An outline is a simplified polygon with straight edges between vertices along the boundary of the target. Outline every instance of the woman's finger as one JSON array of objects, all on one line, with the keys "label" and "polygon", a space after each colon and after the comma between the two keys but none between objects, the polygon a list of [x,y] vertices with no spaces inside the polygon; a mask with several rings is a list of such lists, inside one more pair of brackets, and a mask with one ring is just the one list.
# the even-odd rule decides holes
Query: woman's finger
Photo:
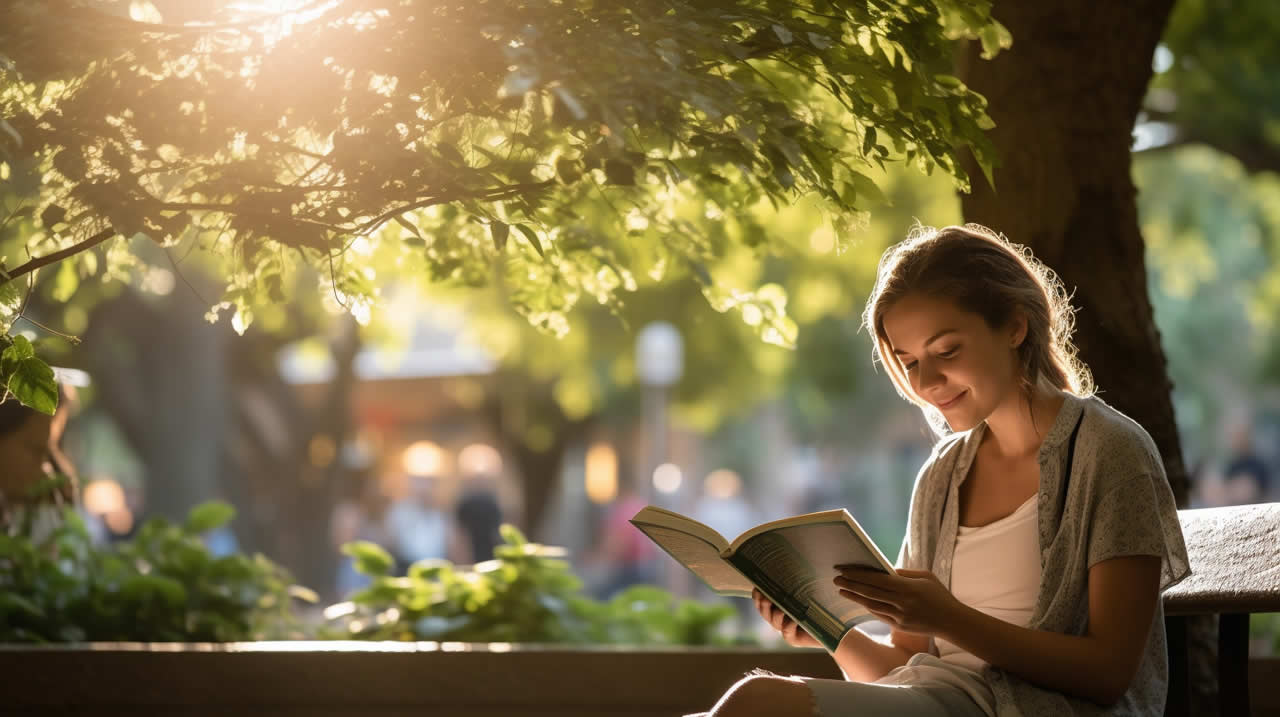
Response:
[{"label": "woman's finger", "polygon": [[864,583],[853,581],[843,577],[835,577],[833,583],[844,592],[851,592],[871,599],[898,606],[900,597],[896,592]]},{"label": "woman's finger", "polygon": [[879,620],[893,627],[901,627],[901,617],[899,614],[886,612],[879,612],[869,609],[870,613]]},{"label": "woman's finger", "polygon": [[784,631],[787,619],[785,613],[775,607],[771,614],[771,619],[773,627],[780,632]]},{"label": "woman's finger", "polygon": [[841,594],[866,607],[869,612],[878,615],[882,614],[900,616],[902,611],[895,605],[860,595],[847,590],[841,590]]}]

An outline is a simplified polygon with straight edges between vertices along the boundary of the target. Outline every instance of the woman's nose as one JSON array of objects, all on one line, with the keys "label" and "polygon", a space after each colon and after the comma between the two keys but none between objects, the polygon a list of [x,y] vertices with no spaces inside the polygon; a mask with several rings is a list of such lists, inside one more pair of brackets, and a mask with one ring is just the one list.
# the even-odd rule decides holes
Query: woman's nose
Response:
[{"label": "woman's nose", "polygon": [[921,388],[927,388],[944,382],[945,378],[932,362],[920,361],[918,365],[918,380]]}]

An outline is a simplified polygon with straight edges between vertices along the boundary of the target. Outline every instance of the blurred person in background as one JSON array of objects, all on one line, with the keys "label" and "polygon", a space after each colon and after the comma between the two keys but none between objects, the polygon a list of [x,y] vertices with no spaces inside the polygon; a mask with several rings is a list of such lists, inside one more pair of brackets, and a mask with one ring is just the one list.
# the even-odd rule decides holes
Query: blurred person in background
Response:
[{"label": "blurred person in background", "polygon": [[1255,448],[1252,424],[1248,421],[1241,421],[1233,426],[1229,435],[1231,453],[1223,473],[1223,496],[1225,504],[1234,505],[1256,503],[1265,500],[1270,487],[1270,473],[1267,465],[1258,455]]},{"label": "blurred person in background", "polygon": [[423,475],[409,475],[408,480],[408,491],[404,496],[395,500],[387,512],[385,526],[389,540],[388,548],[396,560],[397,574],[403,574],[412,563],[429,558],[449,559],[458,562],[459,548],[456,533],[451,524],[452,516],[439,504],[437,478]]},{"label": "blurred person in background", "polygon": [[623,589],[638,584],[652,584],[658,580],[657,549],[653,542],[628,521],[647,504],[628,483],[624,482],[622,491],[608,507],[601,525],[602,543],[585,558],[589,565],[603,568],[606,576],[596,590],[598,598],[607,600]]},{"label": "blurred person in background", "polygon": [[497,477],[488,471],[464,475],[464,487],[454,509],[455,524],[460,534],[458,539],[465,554],[461,556],[464,562],[477,563],[494,558],[494,547],[501,542],[499,528],[503,520],[501,508],[496,493]]},{"label": "blurred person in background", "polygon": [[338,564],[335,586],[339,597],[344,598],[354,591],[368,585],[371,579],[355,571],[355,559],[341,553],[342,546],[352,541],[368,541],[385,547],[390,544],[389,535],[384,524],[388,502],[378,482],[373,480],[371,470],[355,470],[345,476],[342,484],[344,494],[335,505],[330,520],[330,532],[332,544],[338,555]]},{"label": "blurred person in background", "polygon": [[0,403],[0,476],[0,530],[9,535],[16,535],[29,522],[30,537],[37,539],[50,531],[59,523],[62,510],[75,504],[77,491],[75,470],[61,448],[62,437],[71,413],[77,404],[75,389],[68,385],[59,385],[59,405],[52,417],[27,407],[11,397]]}]

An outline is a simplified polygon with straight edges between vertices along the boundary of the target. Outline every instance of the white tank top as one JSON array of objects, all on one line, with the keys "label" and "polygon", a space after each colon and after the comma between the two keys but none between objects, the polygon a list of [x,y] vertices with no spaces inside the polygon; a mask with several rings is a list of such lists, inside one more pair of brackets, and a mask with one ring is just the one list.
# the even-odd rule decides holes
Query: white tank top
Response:
[{"label": "white tank top", "polygon": [[[1037,523],[1037,493],[1007,516],[986,525],[977,527],[959,526],[951,575],[951,592],[962,603],[1000,620],[1025,627],[1033,614],[1041,577]],[[974,655],[940,638],[935,640],[940,659],[980,672],[987,663]]]}]

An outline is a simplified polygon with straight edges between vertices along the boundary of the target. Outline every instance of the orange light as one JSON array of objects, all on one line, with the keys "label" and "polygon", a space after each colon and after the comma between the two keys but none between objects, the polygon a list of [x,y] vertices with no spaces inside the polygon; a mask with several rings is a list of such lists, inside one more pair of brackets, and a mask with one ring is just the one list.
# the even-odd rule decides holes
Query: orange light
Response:
[{"label": "orange light", "polygon": [[589,499],[593,502],[599,504],[607,503],[615,498],[618,492],[617,475],[617,454],[609,443],[599,442],[588,447],[585,462],[585,490]]}]

